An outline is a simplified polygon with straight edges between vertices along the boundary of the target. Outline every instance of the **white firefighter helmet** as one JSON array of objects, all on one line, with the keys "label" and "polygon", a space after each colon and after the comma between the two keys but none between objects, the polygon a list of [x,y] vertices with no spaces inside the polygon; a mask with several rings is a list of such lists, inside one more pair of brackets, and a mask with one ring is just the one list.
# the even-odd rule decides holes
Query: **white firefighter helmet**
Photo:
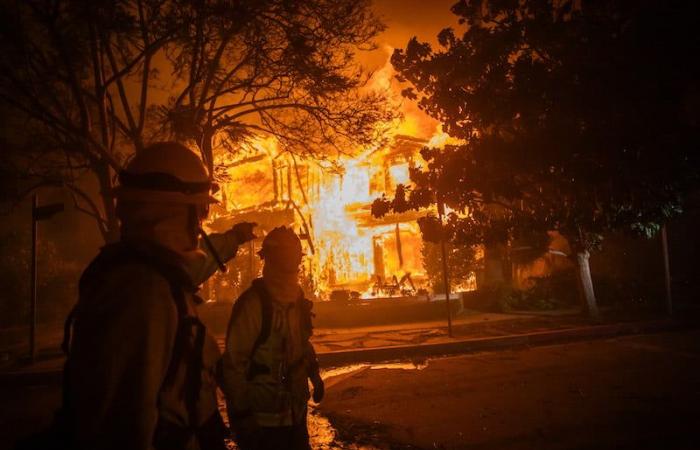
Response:
[{"label": "white firefighter helmet", "polygon": [[218,202],[211,194],[213,184],[210,176],[202,161],[196,154],[180,143],[174,142],[159,142],[151,145],[136,154],[127,165],[119,174],[119,186],[114,190],[118,200],[122,201],[194,204],[208,204]]}]

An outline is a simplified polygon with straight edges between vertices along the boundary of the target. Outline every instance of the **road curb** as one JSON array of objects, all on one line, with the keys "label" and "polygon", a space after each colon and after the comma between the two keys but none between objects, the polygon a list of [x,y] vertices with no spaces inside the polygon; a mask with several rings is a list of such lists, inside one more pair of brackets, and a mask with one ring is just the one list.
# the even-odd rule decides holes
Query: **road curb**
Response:
[{"label": "road curb", "polygon": [[400,360],[411,360],[478,352],[521,348],[525,347],[608,338],[619,336],[680,330],[695,327],[689,323],[669,320],[652,321],[591,326],[495,337],[477,338],[437,343],[418,344],[414,345],[380,347],[357,350],[344,350],[318,353],[320,367],[327,368],[362,363],[379,363]]},{"label": "road curb", "polygon": [[[318,353],[319,365],[324,368],[328,368],[361,363],[378,363],[402,360],[412,360],[479,352],[522,348],[527,347],[614,337],[619,336],[662,332],[695,328],[700,324],[670,320],[623,323],[590,326],[504,336],[466,339],[446,342],[333,351]],[[62,377],[62,363],[60,368],[15,370],[0,372],[0,386],[7,387],[19,385],[35,385],[60,384]]]}]

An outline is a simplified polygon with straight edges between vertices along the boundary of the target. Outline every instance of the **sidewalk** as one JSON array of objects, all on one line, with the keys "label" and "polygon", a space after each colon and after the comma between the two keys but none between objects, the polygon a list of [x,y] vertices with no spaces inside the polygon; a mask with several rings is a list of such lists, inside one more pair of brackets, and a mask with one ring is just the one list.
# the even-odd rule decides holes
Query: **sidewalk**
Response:
[{"label": "sidewalk", "polygon": [[[446,321],[437,321],[343,329],[317,328],[312,340],[322,367],[332,367],[349,364],[379,362],[395,360],[409,360],[463,353],[600,338],[620,335],[658,332],[689,327],[686,323],[667,319],[646,321],[619,322],[597,325],[591,325],[588,319],[572,312],[562,312],[558,314],[502,314],[468,311],[453,319],[453,337],[448,337]],[[40,353],[36,363],[30,366],[17,364],[0,367],[0,382],[41,383],[60,382],[63,359],[56,342],[56,348],[46,348]],[[217,336],[219,344],[223,346],[223,336]]]},{"label": "sidewalk", "polygon": [[[417,364],[430,358],[486,351],[504,350],[607,338],[629,335],[651,334],[669,331],[697,328],[697,324],[664,319],[638,322],[621,322],[601,325],[563,326],[552,329],[542,329],[514,334],[493,335],[484,337],[437,337],[428,342],[404,345],[376,346],[359,349],[338,350],[318,353],[319,363],[324,368],[363,363],[378,363],[396,361],[410,361]],[[527,322],[518,325],[528,326]]]},{"label": "sidewalk", "polygon": [[540,314],[517,313],[511,314],[468,311],[452,319],[452,338],[448,337],[447,320],[419,322],[381,326],[349,328],[316,328],[312,340],[317,351],[323,353],[344,350],[359,350],[380,347],[439,343],[465,339],[484,338],[499,336],[565,329],[587,325],[591,322],[587,318],[580,316],[577,311],[562,311],[555,315],[550,313]]}]

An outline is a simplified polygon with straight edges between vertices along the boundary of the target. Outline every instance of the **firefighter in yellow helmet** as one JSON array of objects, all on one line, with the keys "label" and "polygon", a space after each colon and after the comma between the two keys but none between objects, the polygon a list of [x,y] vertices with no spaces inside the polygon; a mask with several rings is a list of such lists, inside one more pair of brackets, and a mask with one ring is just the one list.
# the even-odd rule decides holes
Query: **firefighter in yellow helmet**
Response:
[{"label": "firefighter in yellow helmet", "polygon": [[238,246],[254,238],[252,223],[239,224],[228,232],[210,237],[210,247],[207,251],[199,250],[200,223],[207,214],[209,204],[215,201],[211,195],[211,179],[199,157],[181,144],[164,142],[151,145],[135,156],[120,175],[116,194],[118,215],[121,222],[121,238],[119,242],[105,246],[82,275],[78,303],[72,314],[72,339],[67,332],[65,347],[69,349],[65,372],[64,404],[59,416],[67,447],[89,450],[114,449],[144,450],[151,449],[223,449],[227,431],[218,412],[216,396],[215,368],[220,356],[217,345],[197,317],[197,286],[216,270],[217,265],[235,256]]},{"label": "firefighter in yellow helmet", "polygon": [[237,444],[241,450],[306,450],[310,448],[306,421],[308,400],[310,396],[308,380],[312,382],[314,389],[314,401],[318,403],[323,398],[324,387],[313,347],[309,340],[312,334],[311,319],[311,302],[305,299],[298,282],[298,276],[302,255],[301,241],[290,228],[280,227],[274,229],[264,238],[260,255],[264,259],[263,276],[253,281],[252,286],[239,297],[234,306],[228,329],[223,364],[222,388],[227,399],[227,411]]}]

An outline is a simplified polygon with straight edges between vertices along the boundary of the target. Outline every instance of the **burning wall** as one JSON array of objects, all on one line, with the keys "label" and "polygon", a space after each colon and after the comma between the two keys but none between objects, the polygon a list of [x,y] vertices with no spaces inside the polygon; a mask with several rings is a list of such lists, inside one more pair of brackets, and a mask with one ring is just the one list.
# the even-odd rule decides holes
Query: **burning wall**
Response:
[{"label": "burning wall", "polygon": [[[368,150],[355,157],[342,158],[338,163],[339,170],[322,170],[317,163],[298,160],[279,149],[274,138],[257,139],[234,155],[221,151],[216,162],[222,169],[218,176],[223,182],[221,192],[222,205],[212,210],[212,220],[209,225],[213,230],[224,230],[235,222],[246,220],[258,222],[260,235],[279,225],[293,226],[302,236],[307,255],[304,264],[308,291],[313,291],[325,298],[335,289],[355,291],[365,296],[401,295],[401,284],[405,291],[426,288],[427,282],[421,251],[423,244],[416,221],[419,213],[393,214],[378,220],[370,215],[370,203],[383,193],[392,193],[396,185],[409,182],[409,169],[421,163],[419,151],[424,145],[441,147],[449,141],[437,122],[426,115],[414,104],[401,99],[401,87],[395,77],[389,58],[394,49],[387,47],[385,65],[375,72],[367,88],[385,92],[395,101],[403,116],[394,126],[395,136],[391,144],[381,148]],[[234,263],[239,266],[237,284],[245,286],[258,272],[261,264],[253,255],[258,242],[243,250]],[[225,295],[235,297],[235,290]],[[425,136],[421,140],[410,136]]]},{"label": "burning wall", "polygon": [[[257,140],[235,159],[222,152],[217,161],[222,168],[221,204],[213,209],[208,228],[222,231],[241,219],[259,222],[259,234],[281,225],[293,226],[302,237],[306,253],[304,269],[310,287],[322,297],[337,289],[355,291],[364,296],[401,295],[400,283],[405,293],[424,286],[425,276],[421,256],[422,241],[415,220],[417,213],[388,216],[379,220],[372,218],[370,208],[371,201],[385,192],[391,192],[397,184],[408,182],[409,168],[418,163],[420,148],[427,142],[414,138],[397,136],[392,145],[366,152],[354,158],[343,158],[340,170],[323,170],[317,165],[300,161],[278,150],[273,139]],[[258,275],[260,263],[254,257],[259,241],[243,251],[237,259],[238,273],[218,281],[230,285],[246,285],[249,279]],[[221,288],[209,297],[222,297]],[[232,291],[226,297],[236,295]]]}]

